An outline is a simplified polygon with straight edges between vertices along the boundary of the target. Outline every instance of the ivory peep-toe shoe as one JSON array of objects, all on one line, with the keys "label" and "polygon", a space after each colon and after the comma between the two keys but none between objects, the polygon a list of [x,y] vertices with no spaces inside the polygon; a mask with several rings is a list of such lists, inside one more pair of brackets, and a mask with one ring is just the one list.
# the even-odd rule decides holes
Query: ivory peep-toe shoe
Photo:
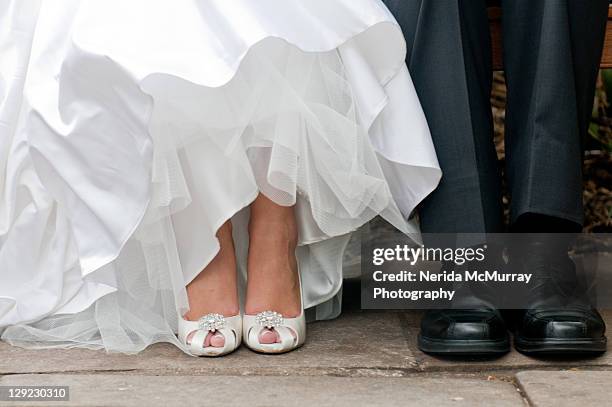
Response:
[{"label": "ivory peep-toe shoe", "polygon": [[[190,354],[194,356],[199,356],[214,357],[226,355],[234,351],[240,346],[242,339],[242,318],[240,314],[230,317],[225,317],[219,314],[206,314],[197,321],[189,321],[179,316],[178,337]],[[205,346],[205,340],[208,334],[218,332],[223,335],[225,343],[223,347]],[[188,340],[187,339],[192,332],[196,333]]]},{"label": "ivory peep-toe shoe", "polygon": [[[285,318],[282,314],[272,310],[261,312],[256,315],[243,315],[243,338],[247,347],[254,351],[269,354],[276,354],[288,352],[298,348],[304,344],[306,337],[306,325],[301,280],[298,270],[298,276],[300,284],[301,309],[300,316],[293,318]],[[263,329],[273,329],[279,334],[280,342],[272,344],[260,344],[259,337]]]}]

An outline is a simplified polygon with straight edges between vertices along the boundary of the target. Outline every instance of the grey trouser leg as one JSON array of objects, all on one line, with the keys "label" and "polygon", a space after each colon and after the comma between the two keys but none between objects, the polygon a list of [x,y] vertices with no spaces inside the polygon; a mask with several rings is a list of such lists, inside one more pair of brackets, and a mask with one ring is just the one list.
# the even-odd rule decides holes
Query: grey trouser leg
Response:
[{"label": "grey trouser leg", "polygon": [[497,232],[502,230],[501,181],[493,140],[493,130],[490,101],[492,79],[491,56],[491,46],[485,0],[385,0],[386,4],[402,25],[408,46],[407,62],[429,125],[443,173],[441,184],[424,203],[420,211],[422,230],[431,233],[476,232]]},{"label": "grey trouser leg", "polygon": [[506,118],[506,153],[508,181],[511,194],[511,220],[515,221],[521,214],[534,213],[557,217],[581,224],[583,220],[582,193],[582,141],[586,135],[592,109],[597,73],[599,68],[607,18],[608,0],[502,0],[505,71],[508,87],[508,102]]},{"label": "grey trouser leg", "polygon": [[[580,136],[585,134],[592,105],[595,81],[603,42],[608,0],[503,0],[505,55],[509,91],[506,141],[507,169],[512,199],[512,220],[527,212],[551,215],[577,222],[582,222],[581,191],[581,159]],[[491,57],[485,0],[385,0],[403,27],[408,45],[408,63],[430,127],[444,175],[441,185],[425,202],[421,211],[422,227],[425,232],[498,232],[502,230],[500,179],[493,143],[491,111],[489,100],[491,85]]]}]

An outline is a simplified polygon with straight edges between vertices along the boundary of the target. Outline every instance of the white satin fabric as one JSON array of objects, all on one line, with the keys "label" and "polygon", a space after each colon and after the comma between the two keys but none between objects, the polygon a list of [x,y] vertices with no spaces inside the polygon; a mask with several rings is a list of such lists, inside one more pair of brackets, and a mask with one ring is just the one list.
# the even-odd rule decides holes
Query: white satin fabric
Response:
[{"label": "white satin fabric", "polygon": [[405,63],[405,45],[398,24],[379,0],[0,0],[0,328],[3,340],[22,346],[101,348],[132,353],[160,340],[175,343],[177,316],[188,308],[185,287],[217,253],[216,229],[232,218],[242,277],[248,245],[248,206],[260,192],[282,205],[295,205],[300,231],[299,259],[306,307],[316,307],[318,319],[337,316],[342,278],[342,254],[352,231],[379,214],[406,233],[418,233],[412,222],[406,221],[420,201],[436,187],[441,175],[427,126]]}]

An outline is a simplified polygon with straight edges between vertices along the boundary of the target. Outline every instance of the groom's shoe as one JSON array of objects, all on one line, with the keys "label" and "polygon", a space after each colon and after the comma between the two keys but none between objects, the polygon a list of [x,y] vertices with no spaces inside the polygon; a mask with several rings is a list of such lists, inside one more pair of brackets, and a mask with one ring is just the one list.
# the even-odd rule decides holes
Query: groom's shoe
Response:
[{"label": "groom's shoe", "polygon": [[575,264],[569,257],[567,244],[557,237],[547,241],[531,237],[529,241],[519,244],[511,254],[511,264],[533,274],[534,283],[528,295],[528,307],[519,319],[515,332],[514,342],[517,350],[527,354],[558,354],[601,353],[606,351],[605,323],[598,312],[588,304],[577,291]]},{"label": "groom's shoe", "polygon": [[[507,353],[510,349],[510,342],[507,327],[499,311],[495,309],[491,300],[495,292],[489,292],[486,286],[470,287],[460,282],[455,282],[453,288],[458,293],[450,309],[430,310],[425,313],[421,322],[421,331],[418,337],[418,343],[419,349],[426,353],[444,355],[493,355]],[[448,263],[442,268],[446,270],[452,269],[479,270],[483,265],[467,263],[461,267],[452,263]],[[472,288],[477,288],[477,296]],[[491,254],[491,258],[497,257]]]},{"label": "groom's shoe", "polygon": [[517,328],[514,341],[517,351],[528,354],[565,354],[602,353],[606,351],[607,341],[605,335],[605,324],[597,310],[587,306],[580,305],[568,306],[561,308],[534,307],[526,311]]},{"label": "groom's shoe", "polygon": [[420,350],[426,353],[445,355],[489,355],[507,353],[510,349],[509,336],[503,319],[497,310],[488,308],[480,309],[464,309],[428,310],[421,321],[421,331],[418,337],[418,345]]}]

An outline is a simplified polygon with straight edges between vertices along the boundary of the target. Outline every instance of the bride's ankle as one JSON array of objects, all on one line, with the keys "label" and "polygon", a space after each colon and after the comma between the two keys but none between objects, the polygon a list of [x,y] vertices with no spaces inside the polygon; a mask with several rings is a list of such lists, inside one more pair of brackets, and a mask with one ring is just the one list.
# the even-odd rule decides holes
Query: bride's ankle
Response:
[{"label": "bride's ankle", "polygon": [[235,262],[229,262],[226,264],[216,259],[192,281],[186,286],[190,310],[184,317],[189,320],[196,320],[204,315],[212,313],[220,314],[226,316],[233,316],[239,314],[239,303],[237,289],[237,279]]},{"label": "bride's ankle", "polygon": [[231,223],[227,222],[219,230],[217,234],[221,248],[215,257],[186,287],[190,310],[183,317],[188,320],[196,320],[207,314],[220,314],[227,317],[237,315],[240,310],[237,289],[237,270],[233,242],[231,235]]}]

